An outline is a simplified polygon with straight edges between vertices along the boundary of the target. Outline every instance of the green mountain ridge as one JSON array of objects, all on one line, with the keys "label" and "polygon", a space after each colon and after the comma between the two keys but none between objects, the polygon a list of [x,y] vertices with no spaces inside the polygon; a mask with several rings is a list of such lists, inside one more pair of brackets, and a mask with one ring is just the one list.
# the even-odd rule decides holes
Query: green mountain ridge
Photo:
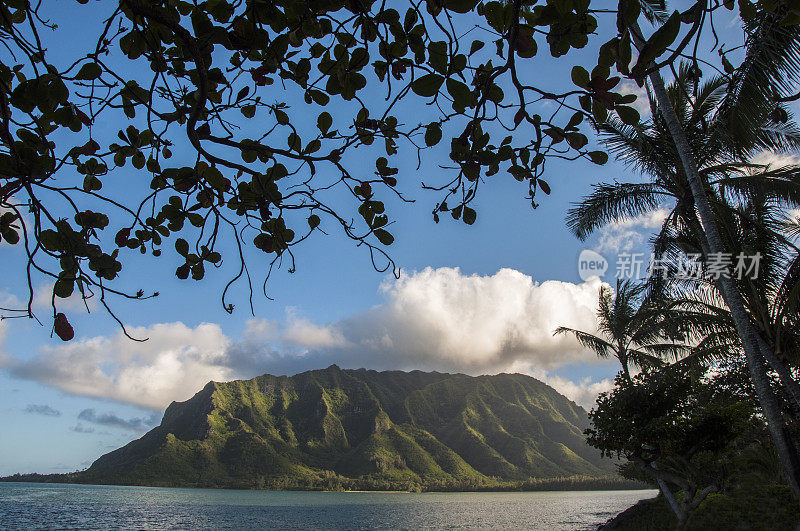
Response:
[{"label": "green mountain ridge", "polygon": [[434,488],[438,487],[473,488],[512,481],[570,476],[606,476],[614,473],[614,465],[585,443],[583,432],[588,424],[587,412],[542,382],[519,373],[482,376],[413,371],[342,370],[335,365],[323,370],[308,371],[291,377],[267,375],[224,383],[211,382],[186,402],[173,402],[166,410],[161,424],[133,442],[100,457],[80,476],[83,482],[149,485],[248,488]]}]

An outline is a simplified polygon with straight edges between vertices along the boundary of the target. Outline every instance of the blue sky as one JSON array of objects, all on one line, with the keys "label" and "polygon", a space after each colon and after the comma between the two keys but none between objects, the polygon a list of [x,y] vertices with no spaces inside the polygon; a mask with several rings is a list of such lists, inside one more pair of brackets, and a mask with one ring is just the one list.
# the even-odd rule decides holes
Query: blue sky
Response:
[{"label": "blue sky", "polygon": [[[477,201],[478,221],[471,228],[446,216],[435,225],[429,213],[440,196],[420,190],[420,181],[435,181],[447,153],[440,149],[429,152],[418,170],[414,154],[401,152],[393,162],[399,166],[400,189],[416,202],[404,205],[385,196],[396,241],[388,250],[401,270],[401,280],[374,271],[366,253],[338,234],[317,235],[296,249],[297,272],[277,271],[268,284],[269,301],[256,291],[253,316],[249,312],[245,287],[239,283],[230,298],[238,307],[232,316],[223,311],[219,296],[234,263],[209,273],[202,282],[176,280],[173,273],[178,261],[169,250],[158,260],[130,253],[121,281],[124,286],[162,293],[158,299],[134,302],[114,301],[114,309],[136,336],[150,338],[143,344],[121,338],[118,325],[98,307],[87,314],[75,300],[64,304],[78,335],[68,344],[51,337],[47,306],[36,306],[45,326],[24,318],[0,321],[0,421],[5,428],[0,441],[0,474],[19,472],[64,472],[86,467],[97,457],[137,437],[157,422],[170,400],[186,400],[209,379],[248,378],[264,373],[286,374],[336,363],[344,367],[449,370],[474,374],[519,371],[541,378],[586,407],[598,391],[607,388],[617,369],[612,362],[600,362],[566,338],[552,339],[554,326],[591,327],[599,282],[579,279],[576,259],[583,248],[595,248],[612,260],[606,282],[613,278],[613,254],[621,249],[646,251],[646,240],[659,216],[612,227],[582,243],[565,229],[564,216],[571,203],[587,193],[594,182],[639,179],[618,164],[552,161],[545,176],[553,193],[536,197],[541,207],[532,211],[522,186],[504,173],[486,180]],[[50,48],[55,56],[66,58],[79,52],[82,35],[97,10],[67,9],[59,2],[53,17],[59,19],[59,45]],[[0,307],[19,301],[26,297],[20,250],[0,243],[3,279],[0,283]],[[536,59],[537,71],[561,88],[569,87],[569,70],[576,61],[589,66],[597,51],[591,44],[587,49],[558,61],[542,55]],[[125,194],[138,176],[129,168],[107,186],[113,192]],[[416,104],[403,115],[427,123],[430,109]],[[267,267],[259,254],[253,254],[250,266],[257,273]],[[347,161],[353,168],[371,171],[371,164],[355,159]],[[289,100],[295,112],[304,117],[302,103]],[[102,123],[110,132],[125,124]],[[44,278],[35,287],[47,288]]]}]

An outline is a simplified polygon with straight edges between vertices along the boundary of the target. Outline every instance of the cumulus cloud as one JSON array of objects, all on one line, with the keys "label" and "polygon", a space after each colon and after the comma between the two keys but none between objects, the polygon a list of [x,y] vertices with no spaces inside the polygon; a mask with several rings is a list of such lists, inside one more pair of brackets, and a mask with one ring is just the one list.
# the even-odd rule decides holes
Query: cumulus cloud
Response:
[{"label": "cumulus cloud", "polygon": [[626,80],[620,85],[619,92],[624,95],[633,94],[637,96],[637,99],[629,105],[637,110],[643,118],[651,114],[651,109],[647,92],[644,87],[639,87],[634,81]]},{"label": "cumulus cloud", "polygon": [[[285,342],[300,344],[309,348],[321,348],[340,347],[347,346],[347,341],[340,331],[330,326],[319,326],[301,317],[297,317],[294,312],[290,312],[290,325],[282,332],[281,337]],[[260,328],[263,326],[252,322],[250,326],[256,326]]]},{"label": "cumulus cloud", "polygon": [[94,424],[133,431],[144,431],[155,425],[158,419],[155,414],[145,418],[130,418],[126,419],[119,416],[112,412],[102,413],[97,413],[92,407],[79,412],[78,419]]},{"label": "cumulus cloud", "polygon": [[18,297],[5,291],[0,291],[0,368],[8,365],[10,361],[8,356],[3,348],[8,327],[8,318],[19,314],[16,310],[21,309],[21,303]]},{"label": "cumulus cloud", "polygon": [[544,368],[551,368],[585,359],[585,352],[568,338],[552,335],[555,328],[562,325],[590,330],[594,329],[595,311],[600,281],[594,280],[580,284],[558,281],[534,282],[531,277],[515,270],[502,269],[492,276],[464,275],[456,268],[426,269],[395,282],[384,284],[382,288],[386,301],[383,305],[344,321],[339,325],[350,342],[380,358],[387,366],[397,359],[404,360],[407,367],[424,366],[472,372],[503,370],[517,360],[529,360]]},{"label": "cumulus cloud", "polygon": [[581,379],[578,383],[556,375],[548,375],[544,374],[540,379],[558,391],[565,396],[588,410],[592,408],[599,394],[613,388],[613,379],[607,378],[597,381],[593,381],[589,377]]},{"label": "cumulus cloud", "polygon": [[585,406],[606,383],[589,381],[573,382],[548,376],[549,372],[566,365],[594,361],[596,357],[567,335],[552,336],[558,325],[594,332],[598,292],[601,282],[595,278],[580,284],[557,281],[534,282],[531,277],[513,269],[502,269],[493,275],[466,275],[456,268],[428,268],[381,285],[382,304],[333,323],[316,324],[290,310],[283,322],[251,318],[242,337],[237,342],[228,338],[217,324],[203,324],[191,329],[181,323],[162,324],[131,330],[135,336],[151,338],[145,343],[135,343],[121,335],[91,338],[44,349],[30,361],[15,363],[10,369],[15,376],[40,381],[71,393],[106,398],[150,408],[162,408],[173,400],[186,400],[209,380],[223,381],[238,378],[249,378],[263,373],[290,374],[335,364],[346,368],[415,369],[483,374],[502,372],[524,372],[536,376]]},{"label": "cumulus cloud", "polygon": [[0,311],[7,311],[12,309],[15,310],[20,308],[22,304],[21,300],[15,295],[4,290],[0,292]]},{"label": "cumulus cloud", "polygon": [[42,415],[47,416],[56,417],[61,416],[61,412],[55,409],[48,405],[30,404],[23,409],[25,413]]},{"label": "cumulus cloud", "polygon": [[[512,269],[502,269],[492,276],[464,275],[456,268],[427,269],[382,285],[383,304],[324,327],[311,324],[292,315],[286,323],[265,322],[259,319],[250,320],[245,341],[232,344],[228,352],[228,362],[240,372],[250,371],[289,374],[334,363],[344,367],[368,367],[376,369],[430,369],[477,374],[504,371],[520,360],[527,360],[539,367],[549,369],[593,358],[572,339],[562,335],[553,338],[553,331],[561,325],[594,331],[597,299],[600,282],[597,278],[581,284],[557,281],[535,282],[528,276]],[[326,338],[325,346],[320,346],[320,337]]]},{"label": "cumulus cloud", "polygon": [[70,427],[70,430],[77,433],[87,434],[91,434],[95,432],[94,428],[90,427],[86,427],[80,423],[79,422],[76,426]]},{"label": "cumulus cloud", "polygon": [[629,252],[644,242],[646,235],[660,229],[669,212],[667,209],[660,208],[631,218],[626,218],[619,221],[605,225],[599,232],[599,239],[597,247],[598,252]]},{"label": "cumulus cloud", "polygon": [[119,332],[110,337],[99,337],[77,340],[61,345],[43,347],[37,356],[24,362],[12,361],[8,368],[12,375],[48,384],[70,393],[85,396],[107,398],[148,408],[162,408],[174,400],[186,400],[210,380],[227,380],[234,376],[232,369],[225,364],[226,352],[230,342],[218,325],[203,323],[192,329],[182,323],[168,323],[130,329],[133,337],[148,337],[146,342],[134,342]]}]

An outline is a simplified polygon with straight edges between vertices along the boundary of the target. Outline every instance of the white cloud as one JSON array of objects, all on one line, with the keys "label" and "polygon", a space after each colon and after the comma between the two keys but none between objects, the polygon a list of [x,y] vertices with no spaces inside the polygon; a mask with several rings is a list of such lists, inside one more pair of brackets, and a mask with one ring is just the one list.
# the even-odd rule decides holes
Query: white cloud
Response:
[{"label": "white cloud", "polygon": [[644,243],[646,235],[660,229],[669,213],[668,209],[660,208],[631,218],[627,218],[606,225],[600,229],[597,250],[601,252],[629,252],[636,247]]},{"label": "white cloud", "polygon": [[[87,311],[87,305],[89,311],[95,311],[98,307],[99,296],[95,294],[84,301],[76,287],[71,296],[64,299],[57,297],[55,299],[55,304],[58,311]],[[33,305],[34,310],[46,310],[52,313],[53,282],[46,282],[36,287],[33,301]]]},{"label": "white cloud", "polygon": [[[8,356],[4,349],[5,338],[8,328],[8,316],[0,309],[0,368],[11,363]],[[0,293],[0,308],[18,309],[17,308],[18,299],[12,295],[5,293]]]},{"label": "white cloud", "polygon": [[637,96],[637,98],[630,106],[636,109],[642,117],[648,117],[651,113],[651,109],[648,95],[646,90],[644,87],[640,87],[634,82],[630,80],[622,82],[619,89],[619,93],[624,95],[633,94]]},{"label": "white cloud", "polygon": [[5,337],[7,330],[7,320],[0,320],[0,367],[4,367],[4,366],[9,364],[10,362],[6,353],[5,354],[4,345]]},{"label": "white cloud", "polygon": [[596,382],[587,377],[577,383],[559,376],[556,375],[552,376],[546,376],[541,379],[543,381],[568,398],[588,410],[592,409],[599,394],[612,389],[614,384],[612,379],[606,378]]},{"label": "white cloud", "polygon": [[260,363],[259,370],[283,373],[333,363],[345,366],[369,366],[373,368],[424,368],[477,373],[503,370],[519,359],[531,360],[539,367],[552,368],[587,359],[587,353],[568,337],[551,335],[555,328],[562,325],[589,330],[594,330],[599,279],[579,284],[558,281],[534,282],[531,277],[510,269],[502,269],[492,276],[464,275],[456,268],[427,269],[381,286],[384,303],[343,320],[322,326],[311,323],[291,311],[285,323],[255,319],[249,321],[244,340],[232,345],[228,352],[230,362],[238,367]]},{"label": "white cloud", "polygon": [[3,309],[8,310],[18,310],[24,307],[23,302],[15,295],[6,291],[0,291],[0,315],[4,314],[3,313]]},{"label": "white cloud", "polygon": [[[252,340],[256,341],[273,340],[279,339],[281,332],[281,327],[280,323],[263,319],[255,318],[251,318],[246,322],[245,337],[246,341]],[[292,311],[288,315],[296,315],[296,312]]]},{"label": "white cloud", "polygon": [[181,323],[166,323],[145,327],[133,328],[129,331],[133,337],[149,337],[146,342],[135,342],[127,338],[120,332],[110,337],[97,337],[78,340],[62,345],[44,347],[36,357],[24,362],[13,362],[9,369],[13,375],[42,382],[73,394],[110,399],[149,408],[162,408],[174,400],[187,400],[210,380],[225,380],[234,377],[233,371],[224,364],[226,350],[230,343],[217,324],[202,324],[192,329]]},{"label": "white cloud", "polygon": [[791,165],[800,165],[800,155],[783,153],[776,153],[765,150],[755,155],[751,160],[752,163],[767,166],[773,169]]},{"label": "white cloud", "polygon": [[152,408],[164,407],[172,400],[186,400],[208,381],[248,378],[264,373],[290,374],[334,364],[349,368],[434,370],[478,374],[505,372],[525,372],[545,381],[583,406],[591,403],[598,392],[608,386],[608,380],[572,382],[548,373],[565,365],[596,361],[595,354],[579,346],[569,335],[552,336],[558,325],[594,332],[599,283],[597,278],[579,284],[557,281],[534,282],[531,277],[515,270],[503,269],[489,276],[465,275],[457,268],[427,269],[381,285],[384,303],[337,322],[318,325],[289,310],[285,322],[251,319],[241,340],[232,342],[215,323],[190,328],[181,323],[161,324],[130,330],[135,337],[150,337],[145,343],[134,343],[120,334],[110,337],[95,337],[44,349],[31,361],[17,362],[10,369],[16,376],[36,380],[74,394],[106,398]]},{"label": "white cloud", "polygon": [[512,269],[502,269],[492,276],[464,275],[456,268],[427,269],[382,287],[387,301],[384,305],[341,323],[350,341],[389,359],[399,359],[456,370],[479,371],[504,369],[510,363],[519,359],[531,360],[541,367],[555,367],[585,358],[585,353],[563,336],[553,337],[553,330],[561,325],[593,330],[599,281],[595,280],[581,284],[556,281],[534,282],[531,277]]},{"label": "white cloud", "polygon": [[[283,341],[300,345],[310,348],[318,348],[341,347],[347,346],[348,343],[340,331],[330,326],[319,326],[301,317],[298,317],[294,311],[289,311],[289,320],[290,324],[284,329],[280,337]],[[261,328],[265,325],[250,324]]]}]

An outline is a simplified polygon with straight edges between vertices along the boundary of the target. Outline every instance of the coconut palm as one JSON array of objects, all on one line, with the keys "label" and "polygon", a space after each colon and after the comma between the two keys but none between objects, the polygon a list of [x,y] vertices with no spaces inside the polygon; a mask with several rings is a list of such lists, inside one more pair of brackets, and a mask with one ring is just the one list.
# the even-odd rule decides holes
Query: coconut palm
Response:
[{"label": "coconut palm", "polygon": [[[656,111],[655,116],[635,126],[628,125],[613,117],[598,126],[605,145],[623,163],[649,179],[645,183],[602,183],[593,187],[593,192],[578,203],[567,213],[567,226],[581,240],[608,223],[650,212],[666,203],[673,204],[663,227],[675,229],[686,227],[702,233],[687,177],[673,140],[658,110],[658,104],[653,99],[650,104]],[[727,90],[727,81],[718,76],[701,83],[690,64],[682,63],[678,70],[678,77],[667,89],[670,100],[693,147],[699,171],[714,205],[720,201],[715,186],[723,186],[742,195],[759,189],[768,191],[790,205],[800,205],[800,187],[796,178],[800,167],[792,165],[778,167],[742,162],[733,156],[722,135],[717,130],[726,126],[717,112]],[[800,129],[793,123],[777,123],[769,117],[761,123],[760,134],[753,134],[749,156],[766,149],[781,153],[800,148]]]},{"label": "coconut palm", "polygon": [[[678,249],[708,256],[709,248],[705,224],[700,220],[687,174],[657,102],[653,99],[650,106],[656,111],[653,117],[637,126],[631,126],[612,118],[599,126],[607,146],[621,161],[651,179],[648,183],[605,183],[595,186],[593,192],[572,208],[567,215],[567,225],[581,240],[607,223],[643,214],[667,203],[672,206],[654,243],[655,254],[661,259]],[[716,223],[729,213],[731,200],[767,200],[780,207],[800,205],[800,167],[790,165],[775,167],[738,161],[735,154],[742,151],[741,142],[734,147],[727,146],[728,135],[719,132],[728,123],[720,112],[720,106],[729,89],[728,82],[718,76],[702,83],[697,77],[694,69],[685,63],[680,66],[676,80],[666,89],[671,105],[695,153],[698,171],[704,183],[706,197],[710,202]],[[800,129],[792,122],[778,122],[771,117],[764,117],[761,128],[750,136],[750,156],[766,148],[779,152],[800,148]],[[770,362],[781,373],[786,385],[794,388],[794,396],[800,407],[800,386],[793,382],[784,365]],[[653,276],[653,285],[662,279]],[[729,246],[725,250],[730,252],[734,249]]]},{"label": "coconut palm", "polygon": [[748,154],[752,146],[754,132],[762,128],[764,117],[772,117],[777,127],[789,120],[780,102],[796,98],[797,85],[800,80],[800,33],[796,24],[785,24],[785,18],[790,8],[786,2],[778,1],[772,11],[767,9],[759,10],[753,17],[743,21],[746,54],[742,63],[732,74],[726,94],[720,106],[719,121],[721,126],[717,132],[722,141],[742,157]]},{"label": "coconut palm", "polygon": [[[800,134],[782,105],[770,99],[771,112],[767,114],[762,107],[754,107],[748,119],[749,133],[733,140],[730,134],[731,112],[747,112],[748,106],[735,103],[751,79],[745,74],[728,84],[716,78],[700,84],[694,68],[682,66],[674,83],[667,88],[656,70],[649,75],[655,97],[651,98],[652,118],[640,126],[628,126],[612,120],[601,126],[601,132],[607,135],[610,149],[620,158],[651,177],[650,182],[631,185],[607,184],[596,187],[593,193],[569,213],[567,221],[573,231],[582,239],[605,223],[651,210],[665,201],[672,201],[673,207],[662,227],[662,234],[689,234],[704,256],[728,251],[718,226],[719,211],[725,207],[725,188],[744,196],[762,193],[791,207],[800,204],[797,167],[778,168],[760,167],[745,162],[756,152],[765,149],[779,152],[798,147]],[[727,308],[744,351],[759,398],[793,491],[800,499],[800,457],[787,432],[776,397],[769,385],[764,359],[781,374],[781,379],[793,399],[800,405],[800,389],[787,368],[754,326],[739,287],[729,279],[721,278],[715,285]],[[640,31],[636,25],[632,33]]]},{"label": "coconut palm", "polygon": [[760,254],[758,275],[746,275],[736,280],[752,320],[771,350],[780,357],[783,364],[797,365],[800,360],[800,323],[797,310],[800,303],[800,252],[790,237],[784,231],[784,214],[778,205],[766,198],[758,198],[740,204],[722,213],[720,224],[727,247],[737,254],[750,255]]},{"label": "coconut palm", "polygon": [[[728,139],[731,153],[742,159],[751,148],[753,138],[759,136],[760,124],[777,115],[776,121],[783,122],[789,115],[781,106],[781,99],[794,99],[799,95],[785,96],[793,91],[800,80],[800,25],[791,22],[792,8],[788,2],[747,3],[752,8],[746,16],[742,7],[742,18],[746,20],[745,60],[731,80],[720,124],[729,124],[729,131],[721,130],[714,140]],[[800,456],[781,416],[779,404],[770,384],[765,361],[784,376],[786,369],[756,329],[746,309],[742,294],[731,278],[721,277],[715,285],[729,310],[742,344],[748,368],[771,435],[795,498],[800,502]],[[693,146],[671,102],[659,68],[650,68],[647,74],[665,124],[675,144],[680,163],[686,175],[693,205],[700,222],[698,236],[705,253],[723,253],[727,251],[718,226],[707,184],[700,173],[698,161],[694,152],[699,146]],[[620,31],[630,37],[640,53],[645,48],[645,38],[636,20],[620,26]],[[795,382],[788,378],[790,395],[797,401],[800,393]],[[730,126],[734,121],[744,125],[740,137]],[[737,113],[747,113],[746,118],[733,116]],[[698,2],[695,7],[703,8],[706,2]]]},{"label": "coconut palm", "polygon": [[[735,280],[743,297],[745,306],[761,336],[785,366],[796,366],[800,360],[800,322],[797,309],[800,305],[800,253],[787,229],[784,212],[776,203],[765,198],[760,198],[717,209],[718,223],[727,248],[731,250],[733,256],[758,256],[757,260],[745,261],[744,265],[758,267],[749,274],[736,275]],[[677,291],[681,296],[675,307],[681,310],[686,329],[692,329],[694,338],[700,343],[695,354],[716,358],[715,353],[734,355],[742,351],[730,313],[707,278],[672,281],[667,288],[675,295]],[[693,251],[698,247],[691,234],[662,234],[658,236],[663,248],[674,248],[685,253]]]},{"label": "coconut palm", "polygon": [[[666,222],[687,223],[706,256],[727,251],[720,229],[714,203],[719,196],[709,182],[707,153],[718,151],[720,165],[732,164],[731,174],[759,147],[781,147],[780,136],[787,137],[780,124],[792,124],[781,100],[799,99],[800,95],[792,94],[800,82],[800,26],[791,21],[792,7],[788,1],[779,0],[774,2],[747,3],[748,13],[742,7],[745,35],[745,60],[730,78],[722,105],[709,122],[701,121],[700,133],[714,132],[703,143],[697,142],[697,129],[681,111],[681,101],[672,97],[662,78],[659,65],[649,63],[645,77],[652,91],[653,123],[660,124],[671,140],[673,163],[685,185],[684,193],[675,198],[678,215]],[[800,501],[800,455],[788,434],[775,394],[771,388],[765,362],[781,373],[794,400],[800,404],[800,390],[774,352],[758,332],[748,312],[740,289],[732,279],[723,277],[716,280],[715,287],[730,312],[769,429],[795,497]],[[639,25],[638,16],[633,20],[617,19],[621,38],[630,38],[639,54],[649,45]],[[772,178],[750,179],[761,192],[777,184],[782,193],[792,195],[796,204],[798,183],[783,176],[775,183]],[[611,212],[627,210],[647,202],[646,189],[643,194],[637,194],[620,203]],[[695,109],[697,91],[691,97],[683,84],[677,83],[691,109]],[[706,1],[698,1],[691,8],[698,13],[709,7]],[[705,17],[697,18],[695,29],[704,25]],[[639,0],[642,9],[656,0]],[[660,32],[652,41],[657,41],[665,32]],[[699,75],[695,62],[693,72]],[[775,127],[764,127],[775,121]]]},{"label": "coconut palm", "polygon": [[605,285],[600,288],[597,316],[597,327],[600,335],[561,326],[555,330],[554,335],[563,334],[573,335],[581,345],[592,350],[601,358],[615,357],[621,364],[625,379],[630,380],[630,366],[644,370],[663,365],[660,357],[668,353],[674,355],[686,348],[679,344],[666,338],[676,335],[676,331],[669,331],[665,327],[676,320],[666,318],[662,307],[651,300],[644,297],[645,285],[627,280],[618,280],[614,291],[610,286]]}]

